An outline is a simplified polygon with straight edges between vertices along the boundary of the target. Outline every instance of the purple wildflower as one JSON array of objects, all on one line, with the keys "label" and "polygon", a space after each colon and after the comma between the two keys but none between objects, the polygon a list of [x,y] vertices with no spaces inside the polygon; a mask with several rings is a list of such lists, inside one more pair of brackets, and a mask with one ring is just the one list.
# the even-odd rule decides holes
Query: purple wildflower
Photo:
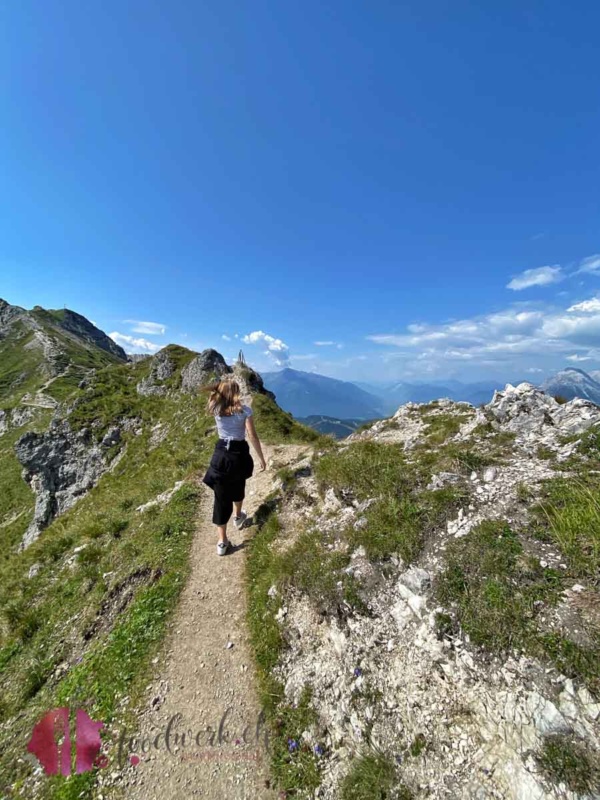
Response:
[{"label": "purple wildflower", "polygon": [[298,748],[298,744],[296,740],[292,739],[288,739],[288,748],[289,752],[295,752]]},{"label": "purple wildflower", "polygon": [[358,667],[357,666],[354,670],[354,676],[356,677],[360,677],[362,674],[362,670]]},{"label": "purple wildflower", "polygon": [[314,750],[315,754],[319,757],[323,755],[324,751],[323,747],[321,745],[317,744],[316,746],[315,744]]}]

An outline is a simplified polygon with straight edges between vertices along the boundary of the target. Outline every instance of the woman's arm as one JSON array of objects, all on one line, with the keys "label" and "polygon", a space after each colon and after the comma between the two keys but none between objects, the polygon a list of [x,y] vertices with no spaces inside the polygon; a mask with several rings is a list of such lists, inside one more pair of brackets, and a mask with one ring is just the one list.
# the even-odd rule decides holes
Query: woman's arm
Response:
[{"label": "woman's arm", "polygon": [[266,461],[264,457],[259,439],[254,426],[253,418],[250,416],[246,418],[246,429],[248,438],[259,458],[261,465],[261,470],[266,470]]}]

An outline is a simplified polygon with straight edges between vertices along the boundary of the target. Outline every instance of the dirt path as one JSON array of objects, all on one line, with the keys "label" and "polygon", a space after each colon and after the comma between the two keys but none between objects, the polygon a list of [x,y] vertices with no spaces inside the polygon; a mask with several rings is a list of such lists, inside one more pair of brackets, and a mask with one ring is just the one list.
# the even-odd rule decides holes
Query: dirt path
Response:
[{"label": "dirt path", "polygon": [[[212,492],[206,488],[192,547],[190,577],[183,591],[153,682],[148,688],[148,697],[139,721],[139,731],[127,734],[150,738],[153,746],[137,765],[128,764],[122,770],[127,800],[168,800],[192,797],[245,800],[274,798],[277,794],[268,788],[268,754],[265,749],[265,731],[261,721],[245,619],[246,603],[244,584],[245,545],[255,532],[251,517],[277,483],[276,473],[281,467],[292,464],[310,452],[309,446],[283,445],[264,448],[269,467],[264,473],[258,472],[248,481],[244,506],[250,518],[241,532],[229,525],[228,534],[236,548],[223,558],[216,555],[216,535],[211,522]],[[166,749],[165,741],[168,724],[171,753]],[[158,734],[158,749],[153,745]]]}]

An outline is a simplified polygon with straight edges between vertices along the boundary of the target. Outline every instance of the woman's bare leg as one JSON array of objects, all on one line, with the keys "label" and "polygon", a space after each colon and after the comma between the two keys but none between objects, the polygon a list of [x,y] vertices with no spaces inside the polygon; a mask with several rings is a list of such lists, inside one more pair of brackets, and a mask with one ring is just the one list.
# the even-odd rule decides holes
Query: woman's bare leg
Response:
[{"label": "woman's bare leg", "polygon": [[234,501],[235,511],[235,516],[239,517],[241,513],[242,509],[243,500],[239,500],[241,501]]},{"label": "woman's bare leg", "polygon": [[223,525],[221,526],[217,526],[217,530],[219,537],[219,542],[225,542],[227,539],[226,530],[227,532],[227,525]]}]

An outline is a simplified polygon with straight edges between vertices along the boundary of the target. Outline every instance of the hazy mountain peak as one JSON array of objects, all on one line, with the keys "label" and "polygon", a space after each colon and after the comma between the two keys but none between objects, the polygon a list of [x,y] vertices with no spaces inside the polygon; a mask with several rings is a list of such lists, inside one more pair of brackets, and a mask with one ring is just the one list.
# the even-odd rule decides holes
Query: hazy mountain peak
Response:
[{"label": "hazy mountain peak", "polygon": [[543,391],[554,396],[560,396],[568,400],[578,397],[589,400],[600,406],[600,383],[582,369],[573,367],[566,367],[547,379],[541,386]]}]

